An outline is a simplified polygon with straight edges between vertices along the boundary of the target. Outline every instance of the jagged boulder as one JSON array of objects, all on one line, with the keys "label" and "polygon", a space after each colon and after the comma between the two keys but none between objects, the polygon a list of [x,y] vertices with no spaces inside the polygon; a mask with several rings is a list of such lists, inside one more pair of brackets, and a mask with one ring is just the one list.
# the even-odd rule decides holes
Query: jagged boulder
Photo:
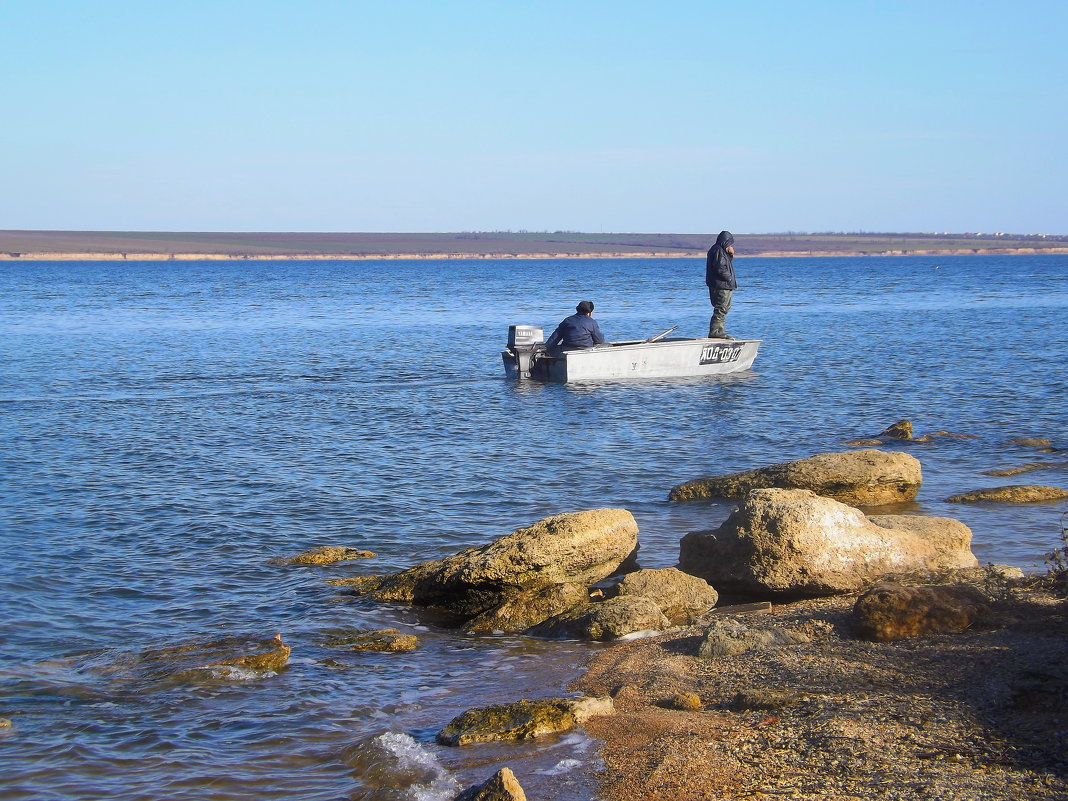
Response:
[{"label": "jagged boulder", "polygon": [[941,570],[977,566],[977,560],[970,550],[971,532],[964,524],[949,518],[890,515],[867,517],[860,510],[806,490],[764,489],[752,491],[717,530],[689,532],[680,543],[679,569],[705,579],[722,593],[751,597],[786,599],[848,593],[864,589],[885,576],[919,570]]},{"label": "jagged boulder", "polygon": [[1068,498],[1068,491],[1056,487],[1040,485],[1010,485],[997,487],[981,489],[955,495],[946,499],[948,503],[970,503],[991,502],[1016,504],[1042,502]]},{"label": "jagged boulder", "polygon": [[644,569],[627,575],[616,585],[615,590],[618,596],[641,596],[652,599],[671,623],[675,625],[685,625],[691,623],[694,618],[716,605],[719,594],[705,580],[673,568],[659,569]]},{"label": "jagged boulder", "polygon": [[614,706],[610,698],[585,697],[577,699],[554,698],[538,700],[521,700],[517,702],[469,710],[454,718],[437,736],[437,741],[443,745],[455,746],[481,742],[508,741],[531,739],[544,734],[568,730],[577,726],[594,716],[613,714]]},{"label": "jagged boulder", "polygon": [[527,631],[534,636],[602,641],[617,639],[626,635],[640,632],[665,630],[671,625],[655,600],[642,596],[617,596],[601,602],[574,609],[551,618]]},{"label": "jagged boulder", "polygon": [[848,504],[860,506],[875,506],[914,500],[922,483],[921,466],[918,460],[909,454],[866,449],[857,451],[819,454],[809,458],[731,474],[694,480],[677,485],[668,493],[671,501],[683,501],[718,497],[725,498],[741,498],[754,489],[774,488],[793,489],[806,489]]},{"label": "jagged boulder", "polygon": [[425,562],[399,573],[383,577],[364,577],[347,585],[355,591],[378,599],[446,610],[465,619],[470,619],[499,606],[520,593],[570,583],[588,585],[610,576],[637,546],[638,527],[631,513],[623,509],[598,509],[551,516],[486,545],[471,548],[441,560]]},{"label": "jagged boulder", "polygon": [[510,633],[522,632],[552,617],[589,604],[589,592],[585,585],[571,582],[521,592],[498,605],[480,614],[466,623],[463,628],[470,632],[491,632],[496,631]]},{"label": "jagged boulder", "polygon": [[527,797],[513,772],[505,766],[484,783],[471,787],[457,795],[452,801],[526,801]]},{"label": "jagged boulder", "polygon": [[989,610],[984,595],[973,586],[962,584],[942,586],[916,586],[908,587],[893,583],[881,583],[864,593],[853,607],[853,626],[859,637],[880,642],[885,642],[929,634],[954,633],[965,630]]}]

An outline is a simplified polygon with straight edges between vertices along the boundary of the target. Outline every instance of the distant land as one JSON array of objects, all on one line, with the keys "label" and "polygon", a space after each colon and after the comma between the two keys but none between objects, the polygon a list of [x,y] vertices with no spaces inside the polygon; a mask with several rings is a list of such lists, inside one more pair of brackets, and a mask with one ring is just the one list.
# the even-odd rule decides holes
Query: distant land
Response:
[{"label": "distant land", "polygon": [[[91,260],[296,259],[550,258],[629,257],[703,257],[717,234],[584,233],[567,231],[543,232],[376,233],[59,231],[0,230],[0,260]],[[1038,234],[993,233],[819,233],[735,234],[737,255],[765,257],[1014,254],[1068,253],[1068,235]]]}]

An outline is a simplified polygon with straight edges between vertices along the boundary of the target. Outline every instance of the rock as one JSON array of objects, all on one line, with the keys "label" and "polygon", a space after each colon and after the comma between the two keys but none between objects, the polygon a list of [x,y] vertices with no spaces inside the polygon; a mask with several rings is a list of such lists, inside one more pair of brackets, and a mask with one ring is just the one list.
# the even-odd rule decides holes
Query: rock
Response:
[{"label": "rock", "polygon": [[806,489],[851,505],[873,506],[910,501],[915,498],[922,482],[920,462],[912,456],[901,452],[887,452],[869,449],[857,451],[821,454],[805,459],[727,475],[696,480],[677,485],[670,491],[669,500],[682,501],[714,497],[743,498],[750,490],[766,488]]},{"label": "rock", "polygon": [[1042,469],[1048,466],[1048,463],[1040,462],[1030,462],[1010,467],[983,471],[984,474],[995,477],[1005,477],[1017,475]]},{"label": "rock", "polygon": [[454,797],[454,801],[526,801],[526,795],[510,768],[504,767],[488,780],[482,784],[471,787]]},{"label": "rock", "polygon": [[471,548],[441,560],[422,563],[402,572],[353,585],[354,589],[379,600],[407,603],[446,610],[465,618],[472,618],[504,603],[518,593],[566,583],[592,584],[610,575],[634,550],[637,544],[638,527],[631,513],[623,509],[598,509],[549,517],[484,546]]},{"label": "rock", "polygon": [[683,711],[696,711],[702,709],[704,705],[701,699],[696,693],[690,692],[681,692],[664,700],[660,705],[665,708]]},{"label": "rock", "polygon": [[594,716],[610,714],[615,711],[611,698],[585,698],[576,699],[553,698],[533,701],[523,700],[514,703],[469,710],[454,718],[436,737],[438,743],[452,746],[483,742],[531,739],[540,735],[571,729]]},{"label": "rock", "polygon": [[687,625],[700,615],[716,605],[719,594],[703,579],[683,572],[675,568],[639,570],[624,577],[615,587],[618,596],[642,596],[654,600],[667,619],[674,625]]},{"label": "rock", "polygon": [[729,707],[735,711],[762,711],[767,712],[782,709],[798,703],[804,696],[800,693],[794,691],[770,688],[752,688],[738,691]]},{"label": "rock", "polygon": [[859,598],[853,608],[853,625],[859,637],[880,642],[885,642],[923,635],[960,632],[967,628],[989,610],[980,591],[970,585],[928,586],[907,587],[892,583],[882,583],[870,589]]},{"label": "rock", "polygon": [[890,426],[878,435],[877,437],[889,438],[908,441],[913,439],[913,428],[912,423],[908,420],[900,420]]},{"label": "rock", "polygon": [[381,630],[357,631],[331,636],[323,644],[327,647],[344,647],[350,650],[359,651],[398,652],[415,650],[418,646],[418,640],[415,635],[403,634],[395,628]]},{"label": "rock", "polygon": [[1039,448],[1048,447],[1052,444],[1051,440],[1047,438],[1027,437],[1017,437],[1010,440],[1010,444],[1013,444],[1025,447]]},{"label": "rock", "polygon": [[704,579],[724,593],[766,599],[793,599],[859,591],[885,576],[917,570],[939,570],[977,566],[978,562],[970,550],[971,532],[966,525],[950,518],[886,515],[869,518],[857,509],[806,490],[765,489],[752,491],[717,530],[691,532],[681,540],[679,568]]},{"label": "rock", "polygon": [[295,556],[282,560],[283,565],[322,565],[357,559],[372,558],[376,556],[373,552],[342,546],[323,546],[305,551]]},{"label": "rock", "polygon": [[698,650],[698,655],[705,658],[726,657],[736,656],[751,650],[811,642],[808,637],[798,632],[775,627],[752,627],[732,619],[721,619],[713,622],[706,631]]},{"label": "rock", "polygon": [[979,439],[978,435],[954,433],[944,430],[933,431],[926,433],[919,437],[914,437],[912,441],[918,443],[924,443],[933,441],[937,438],[970,439]]},{"label": "rock", "polygon": [[650,631],[661,631],[670,627],[670,621],[665,617],[656,601],[643,596],[617,596],[598,603],[571,610],[551,618],[529,629],[527,633],[535,636],[603,641],[617,639],[626,635]]},{"label": "rock", "polygon": [[950,503],[961,503],[992,502],[1021,504],[1057,500],[1068,498],[1068,491],[1056,487],[1039,485],[1011,485],[977,490],[951,496],[946,501]]},{"label": "rock", "polygon": [[522,592],[493,608],[486,611],[467,622],[463,628],[470,632],[490,632],[497,631],[511,633],[524,631],[552,617],[589,604],[589,592],[585,585],[571,582]]},{"label": "rock", "polygon": [[279,633],[272,638],[232,636],[208,642],[189,644],[145,651],[141,655],[138,667],[148,676],[183,681],[194,681],[212,679],[244,678],[250,673],[278,672],[284,667],[290,654],[290,648],[284,644]]}]

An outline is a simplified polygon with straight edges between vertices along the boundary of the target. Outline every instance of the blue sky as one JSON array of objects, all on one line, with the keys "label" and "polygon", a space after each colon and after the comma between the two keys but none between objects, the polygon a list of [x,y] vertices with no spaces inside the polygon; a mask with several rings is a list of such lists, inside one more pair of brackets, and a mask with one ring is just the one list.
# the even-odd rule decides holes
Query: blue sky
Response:
[{"label": "blue sky", "polygon": [[0,229],[389,231],[542,230],[671,232],[908,231],[1068,233],[1068,2],[772,2],[598,1],[303,2],[0,0]]}]

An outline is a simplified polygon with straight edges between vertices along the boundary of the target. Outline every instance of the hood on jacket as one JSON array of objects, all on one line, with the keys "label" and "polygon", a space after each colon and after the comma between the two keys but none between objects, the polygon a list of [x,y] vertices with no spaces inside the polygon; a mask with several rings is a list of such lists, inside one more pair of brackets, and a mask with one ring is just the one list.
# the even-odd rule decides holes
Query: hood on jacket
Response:
[{"label": "hood on jacket", "polygon": [[725,248],[732,246],[734,243],[734,236],[728,231],[725,230],[720,232],[716,241],[716,245]]}]

